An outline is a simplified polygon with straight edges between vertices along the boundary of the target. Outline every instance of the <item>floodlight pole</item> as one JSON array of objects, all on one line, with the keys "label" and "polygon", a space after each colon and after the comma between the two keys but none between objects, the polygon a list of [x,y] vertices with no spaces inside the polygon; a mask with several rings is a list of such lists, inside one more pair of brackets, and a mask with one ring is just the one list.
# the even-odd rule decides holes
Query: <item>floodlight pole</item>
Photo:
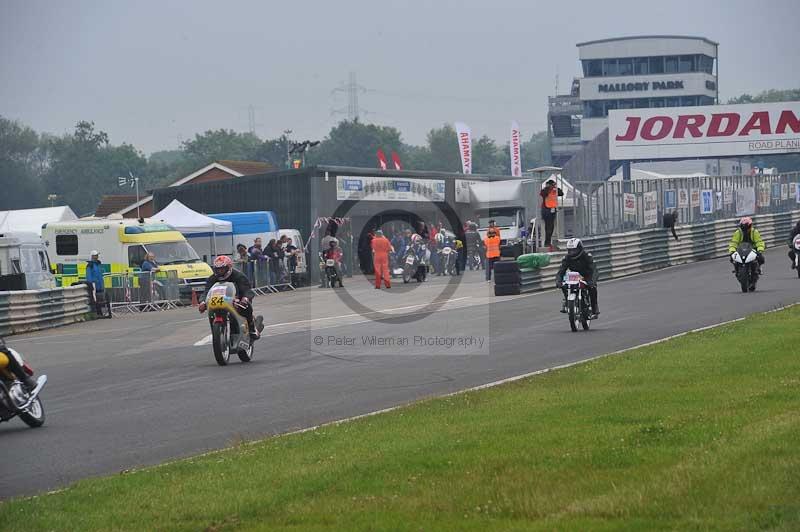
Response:
[{"label": "floodlight pole", "polygon": [[137,220],[141,219],[140,213],[140,209],[139,188],[139,179],[140,178],[136,177],[134,178],[135,182],[136,191],[137,203]]}]

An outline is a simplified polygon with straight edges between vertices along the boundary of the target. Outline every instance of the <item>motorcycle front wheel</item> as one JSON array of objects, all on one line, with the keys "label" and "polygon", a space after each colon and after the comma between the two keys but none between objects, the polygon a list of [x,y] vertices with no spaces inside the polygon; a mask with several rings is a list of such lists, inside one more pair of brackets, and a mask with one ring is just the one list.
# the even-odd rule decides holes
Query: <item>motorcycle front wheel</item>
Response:
[{"label": "motorcycle front wheel", "polygon": [[750,281],[750,276],[749,267],[744,266],[740,266],[738,274],[738,278],[740,282],[740,285],[742,293],[747,293],[749,289]]},{"label": "motorcycle front wheel", "polygon": [[224,323],[216,323],[212,324],[212,342],[214,357],[219,366],[224,366],[228,364],[230,357],[229,336],[227,324],[223,322]]},{"label": "motorcycle front wheel", "polygon": [[19,416],[29,427],[36,428],[42,426],[45,421],[45,412],[40,398],[37,396],[32,403],[26,412],[20,413]]},{"label": "motorcycle front wheel", "polygon": [[576,319],[577,321],[576,310],[576,304],[575,300],[568,300],[568,315],[570,326],[572,332],[577,332],[577,326]]},{"label": "motorcycle front wheel", "polygon": [[411,274],[408,270],[404,270],[402,277],[403,279],[403,283],[407,284],[408,283],[410,282],[411,278]]}]

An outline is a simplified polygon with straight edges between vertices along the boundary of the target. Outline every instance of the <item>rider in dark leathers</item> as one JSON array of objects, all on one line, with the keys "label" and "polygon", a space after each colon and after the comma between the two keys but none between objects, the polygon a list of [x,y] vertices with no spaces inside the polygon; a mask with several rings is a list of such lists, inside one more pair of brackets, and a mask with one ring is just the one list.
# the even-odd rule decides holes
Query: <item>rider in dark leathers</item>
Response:
[{"label": "rider in dark leathers", "polygon": [[[244,274],[233,268],[232,262],[230,258],[226,256],[220,256],[215,259],[213,266],[214,273],[207,279],[205,287],[206,293],[218,282],[229,282],[234,284],[236,288],[236,299],[237,297],[236,309],[239,314],[247,320],[249,330],[251,339],[257,339],[261,336],[255,325],[251,301],[255,294],[252,289],[250,281]],[[199,310],[202,314],[206,309],[206,304],[204,302],[200,304]]]},{"label": "rider in dark leathers", "polygon": [[581,240],[574,238],[567,241],[567,254],[563,259],[559,270],[556,276],[556,286],[562,289],[564,296],[564,301],[561,312],[565,314],[566,310],[567,288],[563,286],[563,278],[567,270],[580,273],[584,280],[588,286],[592,309],[592,318],[596,318],[599,314],[598,298],[596,282],[597,280],[597,268],[595,263],[591,254],[584,249]]}]

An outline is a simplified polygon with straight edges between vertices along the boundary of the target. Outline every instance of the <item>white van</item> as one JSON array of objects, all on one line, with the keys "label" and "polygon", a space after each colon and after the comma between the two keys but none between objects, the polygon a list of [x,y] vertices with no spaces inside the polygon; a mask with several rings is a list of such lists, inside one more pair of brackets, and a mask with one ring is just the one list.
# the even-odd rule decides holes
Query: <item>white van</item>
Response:
[{"label": "white van", "polygon": [[0,290],[18,290],[51,289],[56,287],[55,278],[51,271],[49,259],[44,243],[38,234],[31,232],[6,232],[0,234]]}]

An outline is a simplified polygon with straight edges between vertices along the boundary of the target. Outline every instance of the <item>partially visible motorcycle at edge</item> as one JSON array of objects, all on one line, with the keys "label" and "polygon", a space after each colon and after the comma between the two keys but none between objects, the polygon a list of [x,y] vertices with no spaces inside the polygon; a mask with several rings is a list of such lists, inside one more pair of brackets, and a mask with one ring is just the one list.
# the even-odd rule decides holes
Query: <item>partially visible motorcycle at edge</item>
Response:
[{"label": "partially visible motorcycle at edge", "polygon": [[37,385],[32,391],[28,392],[23,385],[9,369],[10,362],[9,357],[14,357],[16,361],[30,377],[34,377],[34,371],[24,360],[19,352],[2,344],[0,348],[0,422],[8,421],[17,416],[30,427],[34,428],[42,426],[45,421],[45,414],[42,402],[39,396],[40,392],[47,382],[47,375],[42,375],[37,378]]}]

